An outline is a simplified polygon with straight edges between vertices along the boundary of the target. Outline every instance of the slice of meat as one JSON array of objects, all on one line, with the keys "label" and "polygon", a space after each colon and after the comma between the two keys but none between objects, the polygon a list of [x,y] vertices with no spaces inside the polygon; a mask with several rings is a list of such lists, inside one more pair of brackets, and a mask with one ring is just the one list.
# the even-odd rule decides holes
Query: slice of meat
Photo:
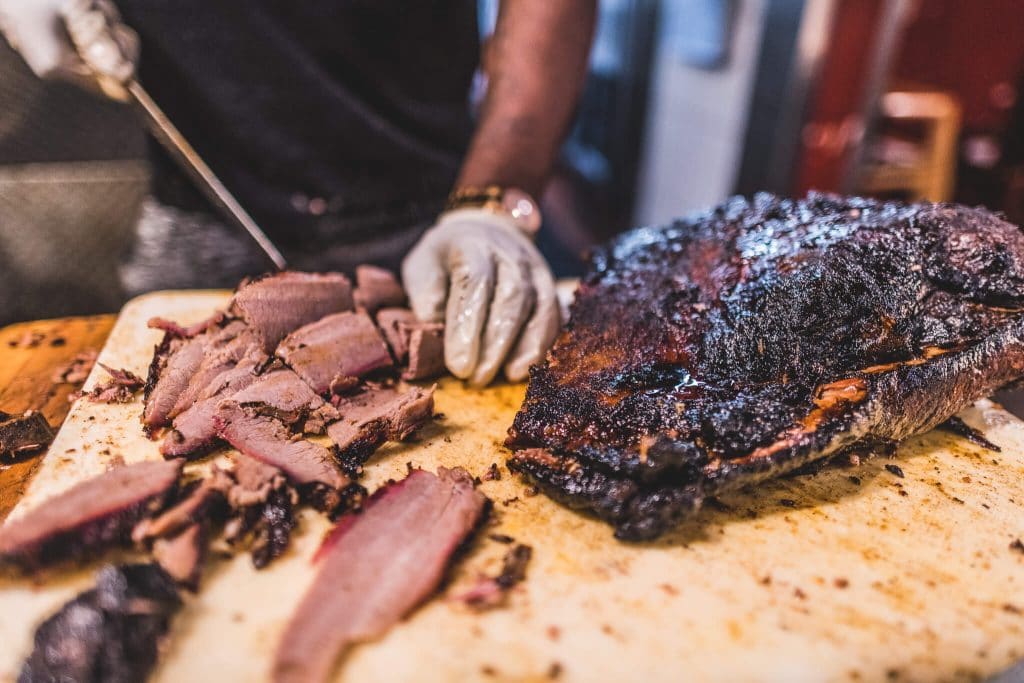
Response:
[{"label": "slice of meat", "polygon": [[435,592],[454,553],[476,527],[484,511],[486,498],[474,489],[472,478],[463,470],[440,468],[437,475],[417,469],[401,482],[392,483],[375,493],[360,515],[350,515],[340,520],[317,553],[317,576],[293,614],[278,645],[270,677],[277,683],[326,681],[340,655],[353,645],[378,638]]},{"label": "slice of meat", "polygon": [[767,196],[734,199],[706,213],[664,227],[633,230],[597,252],[577,292],[571,319],[543,366],[533,370],[525,402],[510,431],[509,445],[518,450],[509,463],[560,500],[592,511],[615,525],[618,538],[651,539],[694,512],[707,497],[789,472],[849,447],[896,440],[930,429],[981,396],[1024,375],[1024,231],[983,210],[944,204],[907,204],[813,194],[800,201]]},{"label": "slice of meat", "polygon": [[55,384],[80,384],[85,382],[89,375],[96,361],[98,355],[95,350],[91,349],[76,354],[66,365],[62,366],[55,370],[51,378]]},{"label": "slice of meat", "polygon": [[338,414],[333,406],[325,402],[289,368],[279,368],[258,376],[252,373],[230,372],[219,394],[201,399],[175,419],[173,430],[169,432],[161,446],[161,453],[171,457],[200,455],[216,442],[217,428],[214,420],[219,402],[229,398],[240,404],[258,406],[261,413],[274,417],[289,426],[298,425],[307,433],[322,433],[328,421],[337,419]]},{"label": "slice of meat", "polygon": [[193,592],[198,589],[206,553],[206,534],[204,525],[196,523],[189,526],[175,536],[157,539],[153,546],[153,556],[157,563],[175,582]]},{"label": "slice of meat", "polygon": [[406,296],[404,291],[394,274],[385,269],[370,265],[361,265],[356,268],[355,275],[357,285],[353,296],[356,307],[372,314],[380,308],[402,306],[405,302]]},{"label": "slice of meat", "polygon": [[13,459],[22,455],[38,451],[48,446],[55,436],[44,416],[37,411],[27,411],[21,415],[16,416],[0,411],[0,459],[8,458]]},{"label": "slice of meat", "polygon": [[112,545],[129,543],[133,526],[146,514],[160,508],[176,487],[182,466],[182,461],[146,461],[139,463],[117,467],[103,474],[80,483],[64,492],[45,501],[22,516],[7,521],[0,529],[0,565],[12,565],[24,570],[30,570],[58,561],[89,556]]},{"label": "slice of meat", "polygon": [[397,363],[407,366],[401,377],[408,380],[428,379],[444,373],[444,328],[442,323],[420,322],[410,310],[399,308],[386,308],[377,313],[377,322]]},{"label": "slice of meat", "polygon": [[407,361],[409,349],[409,331],[419,322],[412,310],[401,308],[385,308],[377,312],[376,320],[397,363],[403,364]]},{"label": "slice of meat", "polygon": [[174,419],[173,429],[168,432],[161,445],[160,452],[166,457],[195,457],[207,452],[217,441],[217,431],[214,419],[218,405],[223,400],[244,389],[260,379],[256,373],[258,366],[255,361],[249,359],[243,361],[233,368],[222,373],[209,385],[201,398]]},{"label": "slice of meat", "polygon": [[174,418],[208,393],[211,385],[216,383],[224,373],[229,372],[244,360],[260,367],[268,358],[263,352],[256,335],[241,321],[231,321],[227,326],[208,335],[202,362],[190,378],[188,384],[178,397],[168,416]]},{"label": "slice of meat", "polygon": [[182,393],[186,390],[192,377],[204,360],[207,337],[203,335],[182,341],[165,334],[165,339],[156,349],[150,369],[145,396],[145,405],[142,418],[144,426],[149,430],[169,425],[170,414]]},{"label": "slice of meat", "polygon": [[436,377],[444,373],[445,369],[443,336],[444,328],[442,324],[426,323],[420,323],[411,329],[409,340],[409,350],[408,365],[401,378],[408,380],[423,380]]},{"label": "slice of meat", "polygon": [[311,273],[285,272],[244,283],[234,295],[230,310],[244,320],[259,335],[264,353],[272,354],[279,342],[290,332],[330,314],[352,310],[353,304],[351,283],[345,276],[337,273],[317,274]]},{"label": "slice of meat", "polygon": [[342,419],[328,426],[328,435],[336,447],[341,457],[347,461],[361,463],[386,440],[400,441],[406,439],[427,421],[433,414],[433,396],[436,386],[426,389],[415,387],[400,389],[370,387],[362,393],[340,401],[337,407]]},{"label": "slice of meat", "polygon": [[82,395],[94,402],[107,403],[123,403],[130,402],[138,391],[144,387],[145,381],[130,371],[123,369],[115,369],[103,364],[98,364],[110,375],[110,379]]},{"label": "slice of meat", "polygon": [[210,476],[196,483],[187,494],[176,503],[156,516],[143,519],[132,530],[132,540],[139,544],[158,538],[171,536],[194,524],[221,517],[224,511],[226,497],[235,483],[228,474],[219,469],[215,469]]},{"label": "slice of meat", "polygon": [[226,399],[219,407],[215,418],[219,436],[243,454],[280,469],[314,506],[326,512],[333,512],[352,503],[362,489],[351,482],[337,465],[328,449],[318,444],[294,437],[279,420],[259,413],[258,409]]},{"label": "slice of meat", "polygon": [[372,320],[364,313],[345,312],[328,316],[316,322],[301,328],[290,334],[281,342],[276,354],[283,360],[319,394],[326,393],[339,384],[348,385],[353,378],[360,378],[374,370],[391,366],[392,360],[384,341]]},{"label": "slice of meat", "polygon": [[33,650],[24,663],[18,678],[19,683],[50,683],[58,681],[80,683],[135,683],[145,680],[156,664],[162,643],[168,633],[172,618],[183,605],[172,579],[155,564],[106,566],[98,573],[96,587],[80,594],[41,624],[35,633]]},{"label": "slice of meat", "polygon": [[159,317],[150,318],[147,322],[147,327],[161,330],[175,337],[185,339],[193,337],[212,329],[222,324],[226,317],[226,313],[222,311],[217,311],[210,317],[188,326],[182,326],[175,322]]},{"label": "slice of meat", "polygon": [[256,405],[264,407],[262,412],[273,416],[290,426],[295,425],[302,426],[304,432],[322,432],[327,421],[337,419],[338,413],[332,405],[326,402],[317,394],[293,370],[282,368],[268,372],[248,387],[232,395],[233,400],[242,405]]}]

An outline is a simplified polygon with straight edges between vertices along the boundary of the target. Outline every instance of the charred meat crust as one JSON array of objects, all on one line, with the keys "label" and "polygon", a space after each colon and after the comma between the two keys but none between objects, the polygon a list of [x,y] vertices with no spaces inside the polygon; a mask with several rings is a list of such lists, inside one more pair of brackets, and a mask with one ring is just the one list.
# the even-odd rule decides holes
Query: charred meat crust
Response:
[{"label": "charred meat crust", "polygon": [[759,194],[753,201],[735,199],[705,215],[664,228],[633,231],[598,253],[577,294],[570,323],[543,366],[533,369],[527,398],[510,431],[509,445],[523,451],[512,456],[509,466],[535,479],[549,494],[612,522],[620,539],[652,538],[698,508],[705,497],[782,474],[859,442],[902,439],[931,428],[973,401],[1024,374],[1024,233],[985,211],[948,205],[910,205],[817,195],[796,202]]},{"label": "charred meat crust", "polygon": [[120,566],[108,566],[99,572],[95,588],[78,595],[40,625],[34,635],[34,649],[24,663],[18,678],[19,683],[74,681],[78,683],[132,683],[145,680],[156,664],[161,642],[168,632],[172,618],[183,605],[172,579],[155,564]]}]

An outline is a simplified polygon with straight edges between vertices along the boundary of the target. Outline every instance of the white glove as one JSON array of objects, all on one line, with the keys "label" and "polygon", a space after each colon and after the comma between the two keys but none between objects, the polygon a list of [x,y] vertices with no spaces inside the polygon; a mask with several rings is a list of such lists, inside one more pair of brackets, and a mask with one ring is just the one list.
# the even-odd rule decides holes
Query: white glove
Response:
[{"label": "white glove", "polygon": [[478,386],[486,385],[495,377],[504,362],[505,377],[514,382],[526,379],[530,365],[541,360],[557,334],[561,320],[552,275],[544,259],[511,217],[482,209],[468,208],[445,212],[406,257],[402,266],[403,281],[414,312],[422,321],[445,322],[445,362],[451,373]]},{"label": "white glove", "polygon": [[138,39],[136,34],[122,23],[116,8],[109,0],[0,0],[0,31],[15,50],[19,52],[32,71],[41,78],[61,78],[92,89],[99,89],[108,96],[125,100],[126,94],[121,86],[133,76],[138,53]]}]

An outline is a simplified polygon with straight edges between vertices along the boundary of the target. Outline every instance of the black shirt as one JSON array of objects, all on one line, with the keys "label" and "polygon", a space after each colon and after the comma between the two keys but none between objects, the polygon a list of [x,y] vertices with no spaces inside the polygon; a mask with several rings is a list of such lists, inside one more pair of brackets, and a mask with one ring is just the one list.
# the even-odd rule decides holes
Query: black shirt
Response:
[{"label": "black shirt", "polygon": [[[286,248],[370,241],[429,222],[439,210],[453,181],[471,131],[467,97],[480,54],[474,0],[118,0],[126,23],[141,35],[140,78],[144,86],[262,227]],[[158,154],[155,160],[156,197],[185,208],[197,208],[201,200],[167,159]]]}]

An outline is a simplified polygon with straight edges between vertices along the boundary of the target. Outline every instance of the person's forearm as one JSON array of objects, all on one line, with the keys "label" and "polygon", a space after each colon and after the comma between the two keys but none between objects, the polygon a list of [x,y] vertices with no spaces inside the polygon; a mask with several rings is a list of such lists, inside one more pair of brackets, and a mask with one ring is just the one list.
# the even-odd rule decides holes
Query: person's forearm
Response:
[{"label": "person's forearm", "polygon": [[488,77],[488,88],[479,123],[457,181],[456,187],[478,187],[493,185],[518,187],[537,197],[553,164],[572,117],[584,82],[596,14],[596,0],[502,0],[496,27],[484,58],[484,69]]}]

